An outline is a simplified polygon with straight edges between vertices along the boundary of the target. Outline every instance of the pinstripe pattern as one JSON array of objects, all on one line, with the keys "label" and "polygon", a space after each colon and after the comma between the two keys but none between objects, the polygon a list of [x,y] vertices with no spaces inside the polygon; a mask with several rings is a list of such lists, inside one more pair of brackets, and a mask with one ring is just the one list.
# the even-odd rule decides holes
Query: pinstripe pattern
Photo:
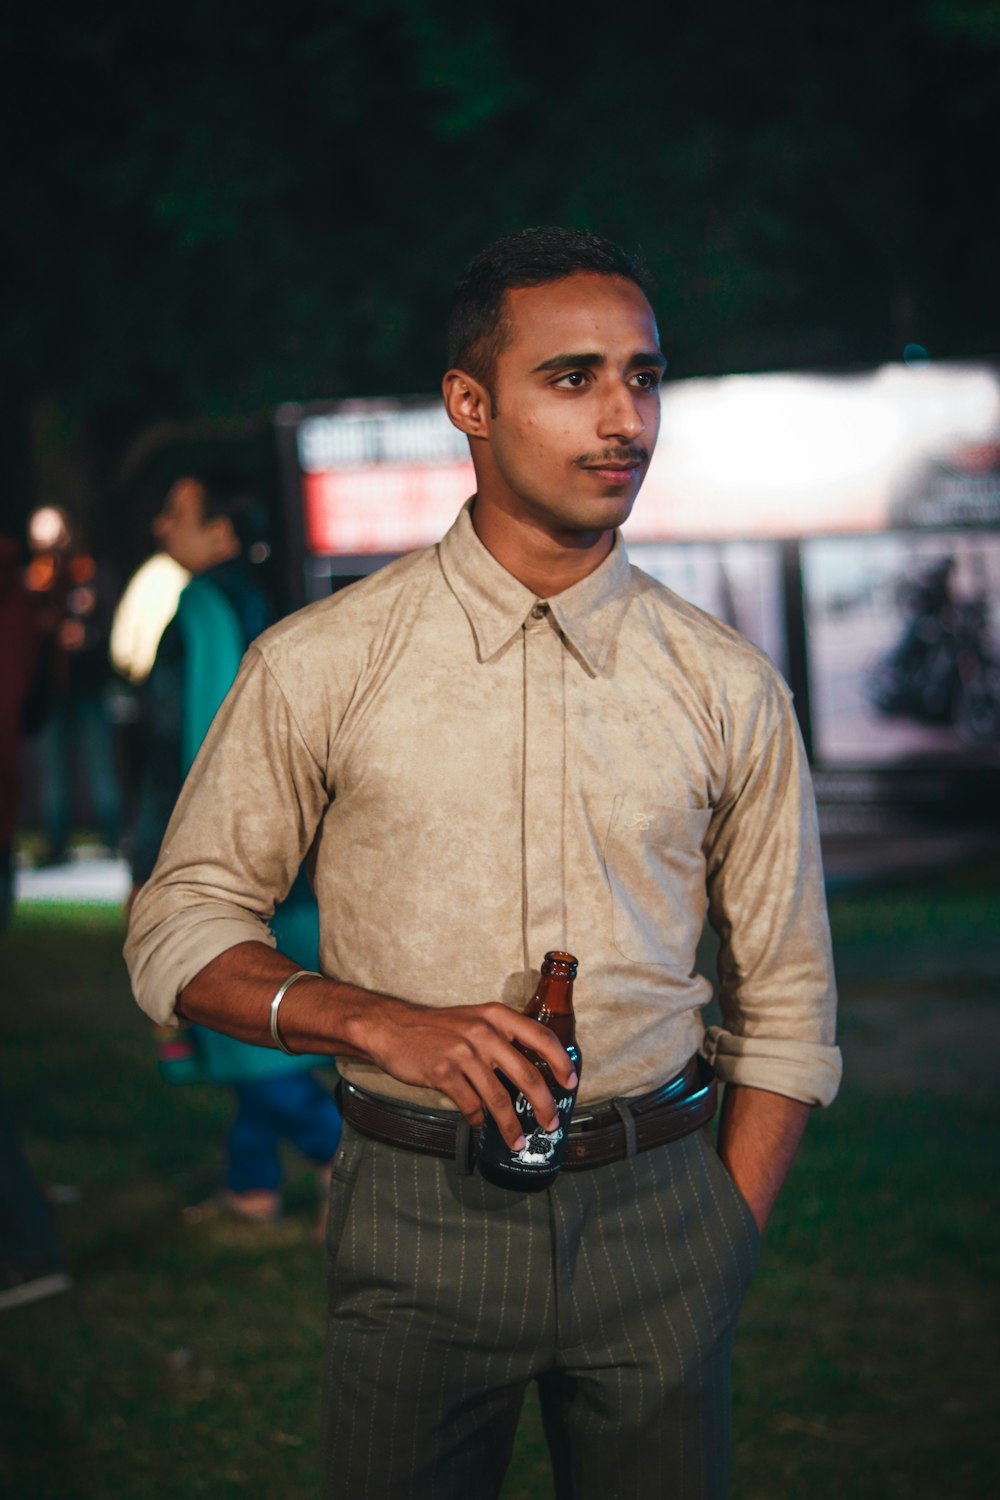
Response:
[{"label": "pinstripe pattern", "polygon": [[561,1177],[543,1194],[515,1194],[462,1174],[453,1164],[366,1141],[348,1127],[335,1169],[327,1248],[331,1309],[325,1366],[325,1500],[493,1500],[501,1488],[526,1382],[538,1378],[561,1500],[718,1500],[725,1494],[729,1419],[728,1364],[736,1319],[754,1267],[758,1242],[751,1216],[703,1132],[613,1166]]}]

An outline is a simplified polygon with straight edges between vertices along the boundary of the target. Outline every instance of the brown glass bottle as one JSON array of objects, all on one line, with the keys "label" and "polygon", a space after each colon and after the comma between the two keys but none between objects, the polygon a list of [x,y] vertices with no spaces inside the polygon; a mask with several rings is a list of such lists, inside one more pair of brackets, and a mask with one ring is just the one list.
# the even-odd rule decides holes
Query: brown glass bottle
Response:
[{"label": "brown glass bottle", "polygon": [[[577,1089],[567,1090],[556,1082],[548,1065],[524,1048],[519,1047],[538,1067],[554,1098],[561,1125],[554,1133],[540,1128],[525,1097],[502,1073],[498,1075],[508,1091],[526,1139],[526,1146],[518,1153],[510,1149],[489,1115],[481,1133],[478,1165],[483,1176],[496,1185],[522,1191],[536,1191],[545,1188],[555,1179],[561,1164]],[[573,987],[578,965],[574,955],[554,950],[545,955],[538,986],[524,1013],[549,1029],[567,1050],[579,1081],[582,1059],[576,1042],[573,1003]]]}]

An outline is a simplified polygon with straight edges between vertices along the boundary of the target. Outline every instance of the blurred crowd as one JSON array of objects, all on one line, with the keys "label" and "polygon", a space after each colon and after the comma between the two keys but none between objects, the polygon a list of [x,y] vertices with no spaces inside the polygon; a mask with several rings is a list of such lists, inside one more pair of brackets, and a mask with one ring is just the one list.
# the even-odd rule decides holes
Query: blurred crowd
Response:
[{"label": "blurred crowd", "polygon": [[[151,528],[155,549],[121,590],[113,569],[91,548],[75,518],[60,504],[43,504],[28,518],[26,559],[14,536],[0,537],[0,932],[10,924],[16,857],[57,865],[70,858],[81,838],[107,855],[128,859],[133,893],[150,875],[184,778],[251,642],[276,616],[254,564],[268,556],[264,509],[239,475],[218,468],[183,476],[169,488]],[[227,1137],[222,1191],[185,1211],[196,1218],[222,1212],[259,1224],[283,1212],[281,1142],[289,1139],[316,1170],[322,1226],[332,1160],[340,1140],[341,1118],[331,1090],[314,1075],[330,1058],[282,1054],[195,1026],[156,1034],[160,1071],[166,1083],[212,1083],[230,1089],[235,1112]],[[66,1288],[69,1281],[48,1213],[11,1123],[0,1104],[0,1309]],[[281,948],[307,969],[318,967],[319,916],[308,880],[302,872],[269,924]],[[35,815],[41,839],[17,855],[19,824]]]},{"label": "blurred crowd", "polygon": [[66,508],[48,503],[32,512],[27,529],[28,559],[23,566],[18,538],[0,536],[0,679],[3,703],[0,787],[0,841],[3,921],[9,920],[13,886],[13,864],[23,771],[28,770],[44,842],[35,855],[43,863],[60,863],[67,858],[74,829],[83,822],[94,828],[109,851],[118,852],[122,846],[126,806],[121,752],[114,735],[111,696],[114,675],[108,650],[118,590],[112,570],[92,554]]},{"label": "blurred crowd", "polygon": [[[37,865],[62,865],[80,850],[127,858],[137,881],[147,876],[180,782],[174,741],[179,733],[177,705],[155,700],[164,672],[153,672],[167,627],[174,621],[183,590],[194,574],[226,562],[239,580],[255,571],[248,558],[265,552],[263,511],[236,476],[219,471],[203,477],[185,476],[170,488],[152,527],[153,551],[125,584],[109,561],[91,546],[77,518],[63,505],[46,502],[29,516],[25,539],[0,536],[0,669],[2,673],[3,741],[0,763],[0,870],[4,921],[9,919],[15,859]],[[202,507],[233,510],[234,541],[220,540],[221,527],[202,520]],[[268,622],[272,609],[257,585],[255,618],[246,621],[248,640]]]}]

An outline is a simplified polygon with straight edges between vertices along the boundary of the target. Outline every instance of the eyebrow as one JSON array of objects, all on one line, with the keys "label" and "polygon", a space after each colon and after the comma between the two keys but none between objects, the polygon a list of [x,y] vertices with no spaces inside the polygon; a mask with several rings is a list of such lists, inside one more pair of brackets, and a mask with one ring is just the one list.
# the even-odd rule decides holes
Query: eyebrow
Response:
[{"label": "eyebrow", "polygon": [[[568,368],[596,368],[606,363],[606,357],[600,353],[589,352],[587,353],[567,353],[554,356],[540,363],[531,373],[539,373]],[[667,366],[667,359],[658,351],[636,353],[630,358],[626,368],[630,370],[652,366],[664,371]]]}]

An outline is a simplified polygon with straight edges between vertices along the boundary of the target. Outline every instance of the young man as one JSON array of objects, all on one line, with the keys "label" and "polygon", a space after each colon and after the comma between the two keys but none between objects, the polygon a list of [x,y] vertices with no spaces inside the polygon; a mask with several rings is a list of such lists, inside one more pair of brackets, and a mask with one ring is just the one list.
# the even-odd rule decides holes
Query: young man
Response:
[{"label": "young man", "polygon": [[[812,1106],[833,1099],[839,1076],[832,975],[811,792],[787,691],[765,657],[629,565],[617,529],[631,511],[657,437],[662,358],[653,314],[632,259],[606,242],[569,230],[529,230],[479,255],[457,287],[444,392],[450,417],[470,438],[478,490],[441,543],[282,623],[252,650],[182,795],[158,869],[134,912],[127,952],[139,1001],[166,1021],[172,1010],[255,1041],[337,1054],[345,1077],[346,1132],[335,1166],[328,1248],[331,1302],[327,1359],[325,1496],[484,1497],[499,1493],[526,1381],[537,1377],[562,1495],[707,1497],[725,1493],[729,1349],[764,1224]],[[552,1120],[553,1098],[516,1043],[542,1057],[567,1086],[570,1063],[550,1034],[520,1014],[547,948],[577,954],[576,1018],[584,1065],[565,1169],[544,1193],[514,1193],[487,1184],[470,1163],[469,1133],[490,1111],[510,1146],[523,1139],[498,1070],[522,1089],[540,1121]],[[267,917],[307,855],[322,915],[322,976],[303,976],[268,944]],[[720,940],[723,1026],[704,1033],[699,1013],[712,987],[692,970],[707,897]],[[707,1064],[728,1084],[717,1157],[702,1126],[713,1104]]]}]

